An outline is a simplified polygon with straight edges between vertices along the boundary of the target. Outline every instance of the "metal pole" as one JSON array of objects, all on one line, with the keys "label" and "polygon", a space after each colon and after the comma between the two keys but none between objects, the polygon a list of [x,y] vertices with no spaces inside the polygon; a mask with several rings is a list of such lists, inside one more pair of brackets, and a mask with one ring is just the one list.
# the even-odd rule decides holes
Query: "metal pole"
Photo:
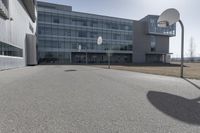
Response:
[{"label": "metal pole", "polygon": [[180,77],[183,78],[184,76],[183,74],[184,70],[183,72],[184,66],[184,26],[182,21],[180,20],[179,19],[180,26],[181,24],[182,32],[181,45],[181,72]]},{"label": "metal pole", "polygon": [[111,63],[110,59],[110,55],[111,57],[110,52],[109,50],[108,55],[108,69],[110,69],[110,61]]},{"label": "metal pole", "polygon": [[88,52],[87,51],[88,47],[86,45],[86,66],[88,63]]},{"label": "metal pole", "polygon": [[108,57],[108,69],[112,68],[110,67],[111,61],[111,54],[110,50],[111,48],[109,44]]}]

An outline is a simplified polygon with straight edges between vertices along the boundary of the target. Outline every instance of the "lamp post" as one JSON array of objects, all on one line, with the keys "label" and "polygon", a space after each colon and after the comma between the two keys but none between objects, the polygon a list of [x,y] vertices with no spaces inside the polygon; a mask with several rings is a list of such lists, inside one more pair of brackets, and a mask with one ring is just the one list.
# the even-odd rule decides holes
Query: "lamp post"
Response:
[{"label": "lamp post", "polygon": [[103,44],[103,40],[102,36],[99,36],[97,39],[97,45],[99,45],[99,46]]},{"label": "lamp post", "polygon": [[111,62],[110,64],[111,60],[111,53],[109,49],[108,52],[108,69],[112,68],[110,66]]},{"label": "lamp post", "polygon": [[[109,45],[109,50],[107,50],[108,52],[107,51],[108,59],[108,69],[112,68],[110,67],[111,65],[111,61],[110,56],[111,58],[111,53],[110,49],[111,49]],[[102,45],[103,41],[103,39],[100,35],[97,40],[97,45]]]},{"label": "lamp post", "polygon": [[111,45],[109,45],[108,56],[108,69],[112,68],[111,67]]},{"label": "lamp post", "polygon": [[88,43],[86,46],[86,66],[88,63]]},{"label": "lamp post", "polygon": [[181,67],[180,76],[181,78],[185,77],[183,75],[184,70],[183,72],[184,66],[184,27],[183,23],[180,18],[180,14],[176,9],[172,8],[165,10],[160,16],[157,23],[158,23],[158,26],[161,27],[165,28],[174,24],[178,22],[180,23],[182,31],[181,44]]},{"label": "lamp post", "polygon": [[[82,46],[80,45],[78,45],[78,49],[79,53],[81,52],[82,48]],[[80,59],[78,59],[78,63],[80,63]],[[79,58],[80,58],[80,57],[79,56]],[[77,64],[77,61],[76,62]]]}]

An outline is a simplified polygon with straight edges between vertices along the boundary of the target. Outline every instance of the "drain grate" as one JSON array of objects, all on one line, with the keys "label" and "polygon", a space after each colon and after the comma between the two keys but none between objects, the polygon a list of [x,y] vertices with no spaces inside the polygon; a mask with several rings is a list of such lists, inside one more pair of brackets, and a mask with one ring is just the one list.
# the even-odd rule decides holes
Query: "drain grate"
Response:
[{"label": "drain grate", "polygon": [[70,69],[68,70],[63,70],[66,72],[71,72],[78,71],[74,69]]}]

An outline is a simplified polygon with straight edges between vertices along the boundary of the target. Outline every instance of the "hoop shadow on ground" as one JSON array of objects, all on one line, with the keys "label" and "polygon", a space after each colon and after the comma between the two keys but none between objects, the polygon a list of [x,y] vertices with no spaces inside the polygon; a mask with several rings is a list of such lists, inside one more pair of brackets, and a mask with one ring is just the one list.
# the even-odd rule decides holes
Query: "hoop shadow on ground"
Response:
[{"label": "hoop shadow on ground", "polygon": [[165,93],[163,92],[149,91],[147,95],[147,97],[151,104],[160,111],[167,115],[176,119],[183,122],[190,124],[196,125],[200,125],[200,97],[196,99],[187,99],[183,97],[174,95],[172,94]]}]

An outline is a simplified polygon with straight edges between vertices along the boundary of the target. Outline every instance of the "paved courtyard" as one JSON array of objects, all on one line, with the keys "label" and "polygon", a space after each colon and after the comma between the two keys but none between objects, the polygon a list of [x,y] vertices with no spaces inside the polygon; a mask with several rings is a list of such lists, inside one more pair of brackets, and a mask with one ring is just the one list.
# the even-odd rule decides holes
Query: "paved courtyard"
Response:
[{"label": "paved courtyard", "polygon": [[111,70],[99,68],[83,66],[37,66],[35,67],[28,67],[5,71],[0,72],[0,133],[199,133],[200,129],[200,81],[196,80],[191,80],[146,74],[116,70]]}]

